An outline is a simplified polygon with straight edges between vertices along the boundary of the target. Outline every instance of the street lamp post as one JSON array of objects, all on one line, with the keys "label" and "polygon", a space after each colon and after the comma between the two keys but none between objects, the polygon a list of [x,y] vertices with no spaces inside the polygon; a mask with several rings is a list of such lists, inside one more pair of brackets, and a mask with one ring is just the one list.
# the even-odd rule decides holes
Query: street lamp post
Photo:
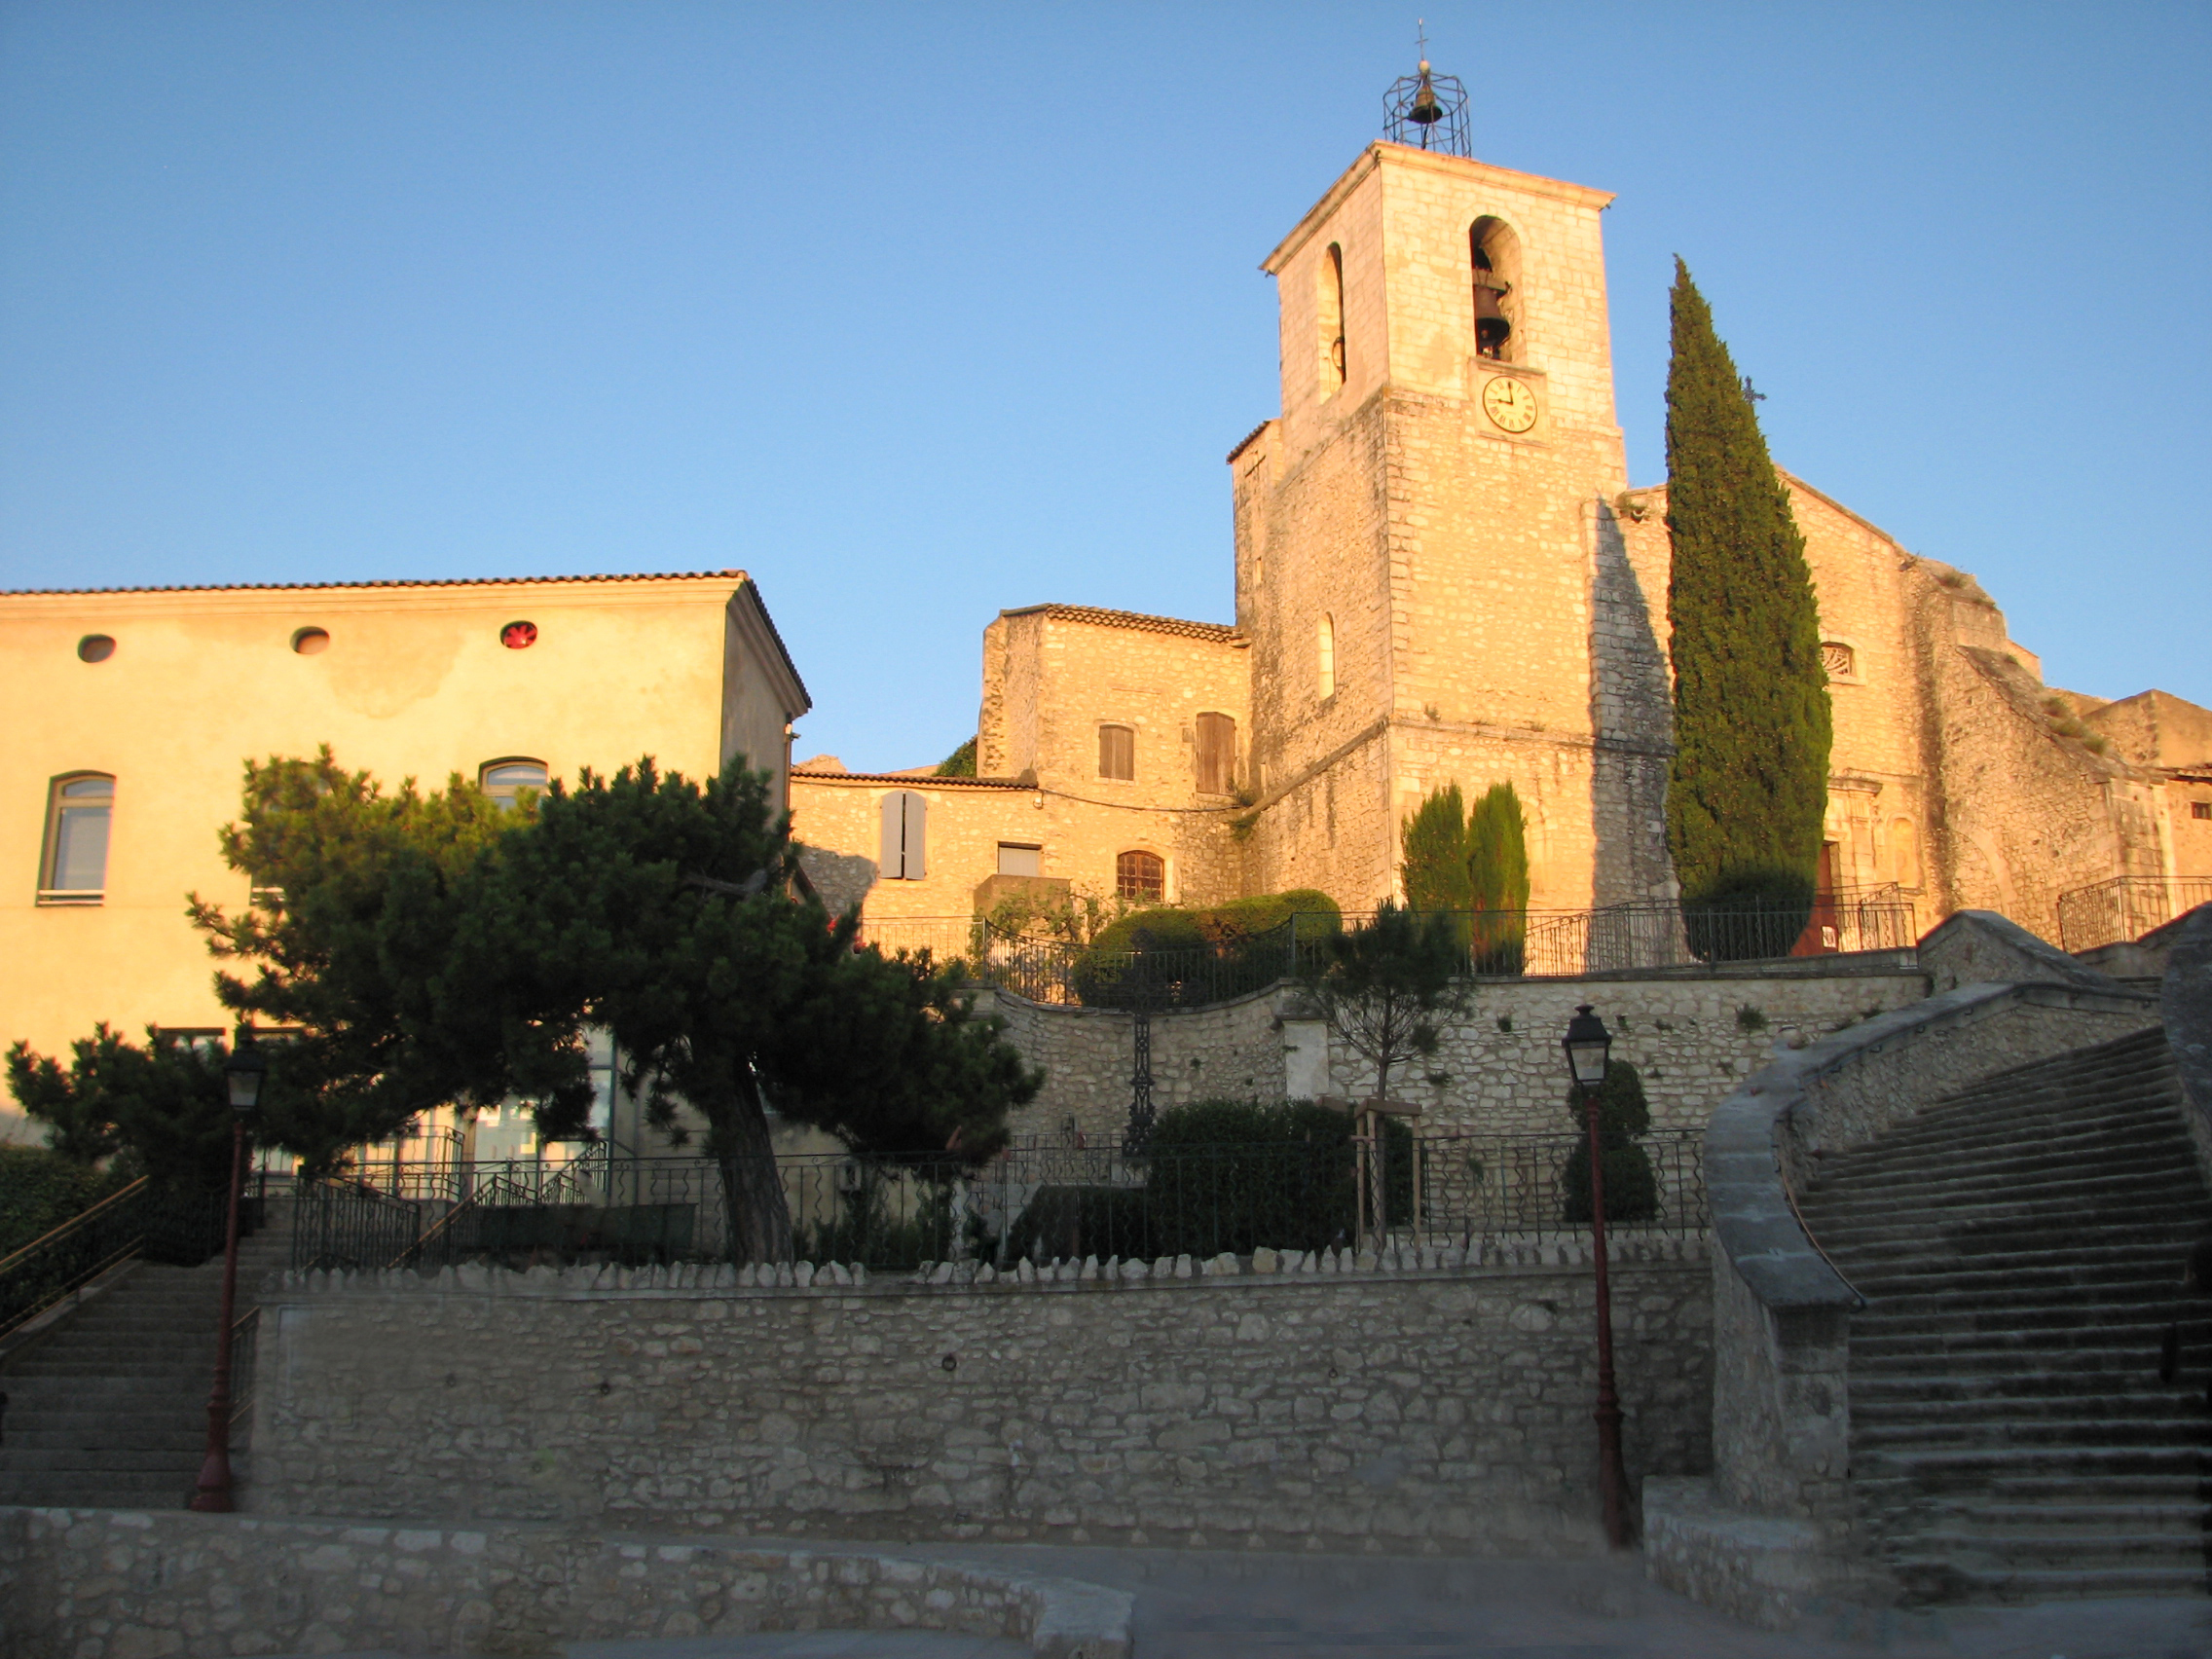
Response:
[{"label": "street lamp post", "polygon": [[1626,1509],[1626,1480],[1622,1459],[1620,1430],[1622,1417],[1615,1384],[1603,1181],[1603,1145],[1600,1099],[1609,1061],[1610,1034],[1589,1005],[1580,1005],[1563,1042],[1572,1078],[1583,1096],[1588,1139],[1599,1373],[1597,1405],[1594,1415],[1599,1429],[1600,1478],[1605,1533],[1611,1546],[1623,1549],[1629,1542]]},{"label": "street lamp post", "polygon": [[229,1449],[232,1389],[231,1365],[240,1201],[246,1123],[256,1107],[267,1065],[248,1025],[242,1029],[225,1069],[233,1114],[233,1157],[228,1197],[226,1240],[214,1377],[209,1402],[206,1452],[190,1509],[203,1512],[229,1512],[234,1508]]}]

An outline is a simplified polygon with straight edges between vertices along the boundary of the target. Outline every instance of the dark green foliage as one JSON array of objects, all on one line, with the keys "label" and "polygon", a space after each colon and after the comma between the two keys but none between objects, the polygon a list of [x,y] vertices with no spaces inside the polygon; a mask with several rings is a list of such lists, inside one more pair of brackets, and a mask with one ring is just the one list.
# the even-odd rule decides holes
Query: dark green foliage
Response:
[{"label": "dark green foliage", "polygon": [[[1655,1220],[1659,1210],[1657,1181],[1648,1154],[1634,1141],[1650,1129],[1649,1110],[1640,1073],[1631,1063],[1609,1060],[1605,1080],[1599,1091],[1600,1128],[1607,1223]],[[1585,1095],[1579,1088],[1570,1088],[1567,1103],[1573,1126],[1580,1136],[1563,1170],[1562,1185],[1565,1192],[1564,1220],[1570,1225],[1587,1225],[1592,1219]]]},{"label": "dark green foliage", "polygon": [[1475,973],[1516,975],[1523,971],[1527,909],[1530,886],[1524,814],[1513,784],[1505,782],[1492,786],[1474,804],[1466,832],[1466,857],[1471,906],[1477,913],[1469,944]]},{"label": "dark green foliage", "polygon": [[1341,914],[1332,899],[1315,889],[1244,898],[1207,908],[1156,906],[1130,912],[1103,929],[1076,961],[1073,977],[1077,998],[1088,1006],[1154,1010],[1203,1004],[1259,990],[1292,973],[1291,919],[1295,914],[1300,944],[1340,930]]},{"label": "dark green foliage", "polygon": [[1421,912],[1466,912],[1477,906],[1470,881],[1465,805],[1456,783],[1431,792],[1401,827],[1402,879],[1409,909]]},{"label": "dark green foliage", "polygon": [[[7,1056],[9,1088],[29,1118],[45,1125],[49,1148],[61,1157],[87,1167],[118,1154],[124,1173],[147,1175],[155,1186],[178,1192],[213,1192],[225,1189],[232,1161],[233,1121],[223,1068],[229,1051],[218,1043],[200,1050],[150,1028],[145,1047],[132,1044],[101,1023],[92,1037],[75,1042],[67,1068],[18,1041]],[[266,1088],[274,1108],[282,1092],[279,1086]]]},{"label": "dark green foliage", "polygon": [[1436,1051],[1438,1017],[1463,1012],[1467,998],[1457,978],[1461,960],[1456,918],[1417,913],[1385,902],[1367,925],[1322,938],[1319,948],[1300,961],[1301,977],[1334,1033],[1376,1067],[1375,1095],[1387,1098],[1391,1067]]},{"label": "dark green foliage", "polygon": [[0,1146],[0,1258],[13,1253],[83,1211],[98,1198],[104,1183],[99,1172],[88,1164],[54,1150],[17,1146]]},{"label": "dark green foliage", "polygon": [[246,765],[241,819],[220,831],[225,862],[255,883],[256,904],[234,915],[193,895],[189,912],[219,959],[252,968],[251,978],[219,971],[216,990],[224,1006],[250,1019],[298,1029],[281,1055],[282,1090],[273,1092],[257,1132],[300,1155],[311,1176],[334,1168],[352,1147],[388,1138],[425,1108],[446,1101],[492,1106],[508,1090],[497,1009],[469,980],[453,978],[455,933],[471,906],[486,856],[503,832],[530,823],[530,801],[507,812],[456,775],[444,792],[422,795],[410,779],[389,794],[366,772],[344,772],[326,746],[313,760],[276,758]]},{"label": "dark green foliage", "polygon": [[679,1102],[706,1121],[706,1154],[721,1162],[738,1260],[780,1259],[791,1247],[790,1219],[767,1133],[765,1108],[830,1132],[863,1156],[931,1150],[980,1162],[1006,1144],[1006,1112],[1031,1098],[1042,1082],[1000,1038],[1001,1021],[974,1016],[953,969],[856,945],[857,915],[831,917],[817,902],[789,896],[795,858],[785,822],[770,811],[767,777],[738,765],[702,787],[645,760],[606,781],[587,772],[572,792],[556,783],[538,805],[535,824],[501,843],[460,939],[457,977],[497,1001],[515,1091],[537,1101],[540,1126],[555,1134],[578,1131],[591,1097],[581,1034],[587,1025],[608,1030],[622,1054],[628,1085],[644,1090],[649,1121],[680,1137]]},{"label": "dark green foliage", "polygon": [[1786,955],[1809,917],[1817,881],[1832,721],[1820,654],[1817,608],[1800,534],[1735,366],[1687,270],[1678,261],[1672,298],[1673,352],[1668,387],[1669,526],[1673,549],[1669,603],[1675,685],[1675,752],[1667,802],[1668,832],[1692,949],[1708,958]]},{"label": "dark green foliage", "polygon": [[[1357,1217],[1351,1116],[1305,1101],[1212,1100],[1171,1108],[1161,1114],[1145,1151],[1142,1185],[1040,1188],[1008,1235],[1007,1258],[1211,1256],[1226,1251],[1246,1254],[1259,1247],[1310,1250],[1351,1244]],[[1403,1123],[1384,1121],[1386,1197],[1392,1219],[1402,1222],[1412,1214],[1412,1133]]]},{"label": "dark green foliage", "polygon": [[973,778],[977,775],[977,737],[970,736],[936,769],[936,775],[942,777]]}]

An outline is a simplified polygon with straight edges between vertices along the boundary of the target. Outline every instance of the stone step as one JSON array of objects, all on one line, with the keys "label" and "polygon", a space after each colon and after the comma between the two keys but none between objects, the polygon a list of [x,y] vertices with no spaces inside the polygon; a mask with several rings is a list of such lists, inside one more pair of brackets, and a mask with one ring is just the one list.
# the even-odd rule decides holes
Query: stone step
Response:
[{"label": "stone step", "polygon": [[95,1446],[109,1443],[151,1446],[166,1445],[173,1440],[194,1445],[203,1444],[206,1415],[203,1404],[200,1409],[166,1413],[135,1413],[123,1416],[87,1414],[74,1419],[51,1415],[34,1421],[18,1421],[13,1410],[9,1413],[0,1456],[11,1456],[19,1450],[53,1450],[75,1446]]},{"label": "stone step", "polygon": [[203,1457],[205,1441],[203,1436],[178,1445],[46,1448],[18,1448],[11,1444],[7,1451],[7,1474],[19,1477],[72,1473],[123,1474],[196,1473]]},{"label": "stone step", "polygon": [[[2096,1333],[2082,1333],[2079,1345],[2056,1346],[2044,1338],[2004,1342],[1986,1335],[1931,1347],[1911,1339],[1892,1339],[1885,1351],[1870,1351],[1866,1345],[1854,1344],[1852,1366],[1854,1379],[1892,1380],[1901,1383],[1922,1377],[1988,1376],[2004,1381],[2045,1374],[2054,1379],[2081,1376],[2116,1379],[2119,1386],[2155,1383],[2161,1351],[2160,1342],[2147,1334],[2133,1345],[2118,1345],[2100,1341]],[[2181,1379],[2190,1383],[2202,1377],[2212,1356],[2212,1346],[2200,1342],[2185,1346],[2181,1355]]]},{"label": "stone step", "polygon": [[2125,1334],[2156,1332],[2146,1340],[2162,1343],[2165,1330],[2175,1323],[2200,1324],[2194,1303],[2170,1297],[2137,1302],[2064,1304],[1995,1309],[1980,1314],[1962,1308],[1945,1310],[1892,1309],[1877,1302],[1851,1314],[1853,1343],[1894,1341],[1918,1335],[1936,1338],[1966,1334],[2012,1334],[2027,1340],[2047,1334],[2062,1341],[2110,1332],[2119,1343],[2127,1340]]},{"label": "stone step", "polygon": [[1853,1282],[1880,1282],[1884,1275],[1909,1276],[1930,1271],[1997,1275],[2024,1272],[2062,1272],[2072,1268],[2114,1272],[2149,1272],[2178,1284],[2178,1261],[2187,1253],[2188,1243],[2160,1241],[2113,1244],[2084,1243],[2075,1247],[2021,1250],[2004,1256],[1966,1254],[1941,1246],[1932,1248],[1912,1244],[1862,1246],[1829,1252],[1840,1264],[1848,1260],[1858,1275]]},{"label": "stone step", "polygon": [[1849,1383],[1852,1422],[1889,1420],[1907,1415],[1970,1410],[2000,1418],[2094,1416],[2099,1412],[2120,1418],[2139,1411],[2182,1419],[2205,1410],[2205,1388],[2194,1381],[2178,1381],[2172,1385],[2157,1384],[2154,1375],[2140,1390],[2115,1391],[2112,1373],[2075,1373],[2033,1376],[1928,1377],[1853,1376]]},{"label": "stone step", "polygon": [[1817,1208],[1858,1201],[1900,1201],[1933,1189],[1948,1191],[1968,1186],[2029,1192],[2060,1182],[2092,1178],[2099,1181],[2156,1178],[2168,1173],[2191,1147],[2186,1133],[2177,1123],[2170,1131],[2162,1130],[2155,1137],[2130,1136],[2124,1144],[2067,1145],[2005,1161],[1975,1156],[1942,1145],[1911,1160],[1869,1160],[1836,1168],[1833,1159],[1825,1163],[1800,1198],[1801,1204]]},{"label": "stone step", "polygon": [[19,1476],[0,1472],[0,1505],[177,1510],[187,1508],[198,1470],[197,1463],[190,1471],[163,1470],[132,1474],[116,1471],[48,1472]]},{"label": "stone step", "polygon": [[1914,1286],[1875,1295],[1856,1279],[1853,1286],[1868,1297],[1868,1308],[1854,1312],[1854,1320],[1865,1313],[1891,1315],[1976,1310],[2137,1308],[2156,1304],[2185,1310],[2175,1316],[2201,1322],[2212,1317],[2212,1301],[2182,1290],[2175,1275],[2112,1275],[2081,1280],[2053,1272],[2038,1276],[2038,1282],[2006,1284],[1982,1282],[1956,1284],[1944,1275],[1931,1274]]},{"label": "stone step", "polygon": [[2070,1419],[2061,1416],[1998,1418],[1955,1414],[1901,1418],[1884,1417],[1865,1423],[1854,1420],[1851,1433],[1854,1459],[1891,1452],[2022,1448],[2040,1452],[2078,1449],[2099,1453],[2128,1449],[2212,1452],[2212,1424],[2200,1416],[2134,1416]]},{"label": "stone step", "polygon": [[1855,1485],[1892,1479],[1929,1493],[1973,1490],[1995,1493],[2001,1481],[2036,1478],[2116,1482],[2142,1476],[2203,1478],[2207,1462],[2205,1449],[2195,1446],[2014,1446],[2001,1447],[1955,1447],[1853,1449],[1851,1477]]},{"label": "stone step", "polygon": [[2167,1203],[2147,1211],[2137,1206],[2123,1219],[2104,1219],[2085,1213],[2007,1216],[1983,1219],[1832,1217],[1816,1224],[1808,1218],[1808,1231],[1826,1252],[1839,1260],[1870,1247],[1899,1246],[1918,1252],[1948,1248],[1966,1259],[2000,1259],[2022,1250],[2047,1246],[2053,1235],[2078,1237],[2084,1246],[2100,1248],[2141,1245],[2169,1249],[2177,1266],[2207,1219],[2197,1206]]},{"label": "stone step", "polygon": [[2085,1249],[2075,1252],[2050,1251],[2009,1260],[1930,1253],[1915,1258],[1899,1257],[1887,1260],[1860,1260],[1839,1253],[1837,1261],[1851,1259],[1854,1286],[1866,1295],[1911,1293],[1938,1281],[1966,1291],[2041,1287],[2092,1287],[2105,1284],[2161,1283],[2178,1291],[2180,1285],[2173,1253],[2160,1246],[2124,1246],[2121,1253]]},{"label": "stone step", "polygon": [[[2076,1217],[2094,1226],[2102,1221],[2140,1226],[2144,1220],[2189,1220],[2203,1202],[2203,1179],[2192,1166],[2158,1178],[2116,1184],[2091,1179],[2052,1186],[2022,1195],[2009,1188],[1986,1188],[1977,1183],[1962,1182],[1949,1192],[1823,1207],[1818,1201],[1803,1209],[1807,1226],[1820,1237],[1832,1230],[1848,1233],[1855,1225],[1874,1224],[1892,1226],[1930,1222],[1948,1230],[1964,1225],[2019,1221],[2047,1228],[2059,1217]],[[2147,1215],[2116,1216],[2111,1207],[2117,1199]]]},{"label": "stone step", "polygon": [[2018,1529],[2049,1530],[2082,1536],[2195,1533],[2198,1547],[2202,1548],[2202,1532],[2212,1521],[2212,1504],[2200,1500],[2165,1503],[2124,1501],[2020,1503],[1952,1501],[1943,1510],[1962,1529],[1972,1532],[2008,1535]]},{"label": "stone step", "polygon": [[2203,1563],[2191,1566],[2028,1570],[1977,1570],[1955,1567],[1942,1559],[1893,1558],[1889,1565],[1901,1589],[1904,1604],[2022,1604],[2054,1600],[2203,1594],[2208,1584]]}]

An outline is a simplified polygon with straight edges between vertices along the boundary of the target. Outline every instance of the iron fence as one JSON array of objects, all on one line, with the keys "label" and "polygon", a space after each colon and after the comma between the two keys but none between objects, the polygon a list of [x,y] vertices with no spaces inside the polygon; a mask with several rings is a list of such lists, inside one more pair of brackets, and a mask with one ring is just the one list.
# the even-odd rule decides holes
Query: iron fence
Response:
[{"label": "iron fence", "polygon": [[235,1319],[230,1335],[231,1420],[234,1448],[245,1444],[236,1431],[242,1422],[250,1429],[250,1415],[254,1398],[255,1365],[257,1355],[260,1310],[258,1306]]},{"label": "iron fence", "polygon": [[2205,903],[2212,903],[2212,877],[2168,877],[2122,876],[2061,894],[2057,905],[2062,948],[2073,954],[2113,943],[2131,941]]},{"label": "iron fence", "polygon": [[[778,1158],[775,1170],[791,1224],[790,1260],[856,1262],[887,1272],[940,1260],[1247,1254],[1257,1248],[1316,1249],[1354,1242],[1359,1218],[1355,1150],[1345,1140],[1174,1147],[1132,1158],[1116,1148],[1039,1144],[1017,1147],[976,1169],[942,1154],[888,1159],[814,1154]],[[477,1166],[462,1196],[400,1198],[355,1183],[313,1184],[300,1192],[293,1265],[302,1269],[437,1269],[464,1262],[637,1264],[733,1259],[730,1192],[740,1171],[709,1158],[598,1159],[582,1164]],[[1387,1141],[1381,1225],[1391,1236],[1469,1243],[1485,1238],[1541,1236],[1587,1225],[1586,1170],[1578,1175],[1577,1136],[1448,1133]],[[1699,1135],[1684,1131],[1649,1134],[1626,1154],[1607,1154],[1606,1178],[1616,1226],[1685,1235],[1707,1225]]]}]

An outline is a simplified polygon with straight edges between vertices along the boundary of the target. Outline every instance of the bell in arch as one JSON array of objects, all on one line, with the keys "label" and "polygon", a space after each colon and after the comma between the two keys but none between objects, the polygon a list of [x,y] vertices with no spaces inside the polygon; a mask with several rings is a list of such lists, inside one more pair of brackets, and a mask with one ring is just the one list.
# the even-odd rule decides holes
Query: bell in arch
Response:
[{"label": "bell in arch", "polygon": [[1505,345],[1512,332],[1512,325],[1500,303],[1510,286],[1496,276],[1489,253],[1478,245],[1472,250],[1474,306],[1477,350],[1480,355],[1493,358],[1502,357]]}]

